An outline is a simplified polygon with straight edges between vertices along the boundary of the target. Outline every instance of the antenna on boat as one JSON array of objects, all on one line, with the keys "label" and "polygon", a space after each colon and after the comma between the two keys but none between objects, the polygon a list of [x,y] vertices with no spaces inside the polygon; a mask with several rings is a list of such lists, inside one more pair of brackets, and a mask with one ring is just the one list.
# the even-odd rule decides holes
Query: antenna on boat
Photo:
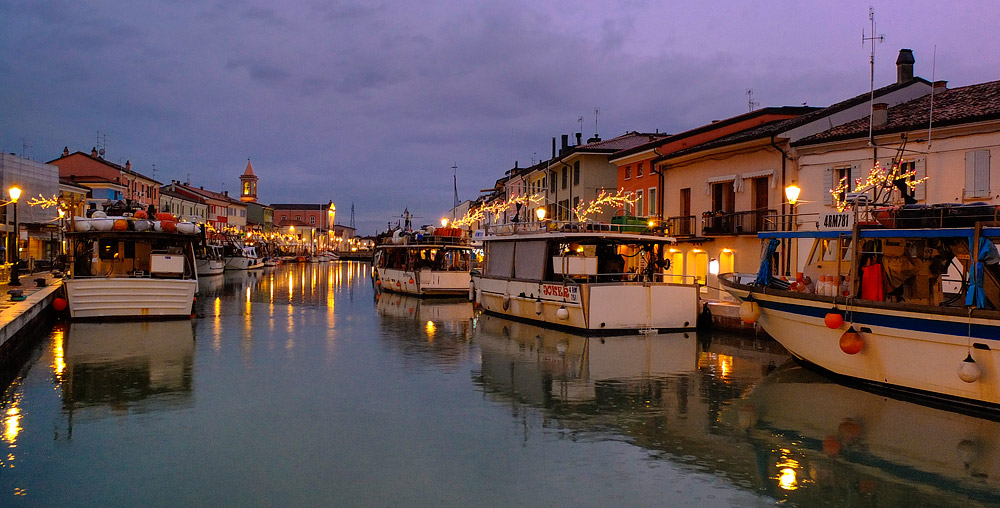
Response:
[{"label": "antenna on boat", "polygon": [[870,101],[869,130],[869,146],[873,146],[873,119],[874,89],[874,72],[875,44],[876,40],[880,43],[884,41],[884,35],[875,35],[876,24],[874,18],[874,10],[871,5],[869,8],[869,17],[871,25],[871,36],[866,36],[863,29],[862,39],[862,43],[870,42],[871,46],[870,59]]}]

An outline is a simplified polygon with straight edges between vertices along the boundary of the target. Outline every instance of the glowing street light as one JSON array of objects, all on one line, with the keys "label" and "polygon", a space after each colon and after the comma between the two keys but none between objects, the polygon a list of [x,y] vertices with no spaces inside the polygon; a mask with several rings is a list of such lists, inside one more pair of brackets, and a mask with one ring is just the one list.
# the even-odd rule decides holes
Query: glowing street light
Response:
[{"label": "glowing street light", "polygon": [[793,182],[785,188],[785,195],[789,204],[794,205],[796,204],[801,191],[801,189]]},{"label": "glowing street light", "polygon": [[14,228],[13,243],[12,247],[13,251],[13,265],[11,271],[9,285],[14,286],[20,286],[18,264],[19,266],[19,226],[17,216],[17,202],[21,194],[21,189],[15,186],[9,189],[9,194],[13,207],[13,216]]},{"label": "glowing street light", "polygon": [[539,221],[543,221],[545,219],[546,213],[546,209],[542,207],[540,207],[536,209],[536,217],[537,217]]}]

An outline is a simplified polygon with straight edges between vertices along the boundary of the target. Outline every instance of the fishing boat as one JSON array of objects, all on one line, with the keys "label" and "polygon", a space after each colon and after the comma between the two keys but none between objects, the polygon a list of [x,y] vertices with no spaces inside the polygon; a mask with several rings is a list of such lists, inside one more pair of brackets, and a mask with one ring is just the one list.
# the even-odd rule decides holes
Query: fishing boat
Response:
[{"label": "fishing boat", "polygon": [[427,228],[416,232],[397,230],[383,236],[383,241],[374,249],[372,275],[374,284],[381,290],[423,296],[448,296],[467,295],[470,287],[470,271],[472,263],[472,250],[458,228]]},{"label": "fishing boat", "polygon": [[220,245],[207,243],[196,246],[196,257],[197,273],[198,277],[223,274],[225,267],[225,260],[223,254],[223,247]]},{"label": "fishing boat", "polygon": [[696,328],[699,311],[699,286],[692,278],[668,273],[670,248],[675,239],[663,236],[603,230],[578,229],[578,225],[571,225],[564,231],[537,230],[483,236],[485,262],[483,270],[473,276],[471,296],[487,312],[587,333],[645,333]]},{"label": "fishing boat", "polygon": [[151,221],[129,217],[108,217],[98,211],[91,219],[76,218],[67,234],[74,255],[71,276],[64,280],[70,316],[74,319],[122,318],[128,319],[190,317],[194,298],[198,285],[194,247],[199,238],[196,224],[168,220],[165,214],[157,214],[159,220]]},{"label": "fishing boat", "polygon": [[[767,244],[758,274],[720,274],[721,285],[742,303],[740,311],[745,322],[756,322],[798,359],[846,379],[912,393],[925,400],[1000,411],[1000,291],[1000,260],[994,243],[1000,235],[994,206],[908,206],[820,215],[820,230],[759,233]],[[780,240],[814,241],[800,281],[783,281],[774,273],[770,264]],[[827,281],[815,288],[814,279]]]},{"label": "fishing boat", "polygon": [[261,268],[264,266],[264,262],[256,253],[254,246],[246,245],[238,241],[228,241],[224,247],[225,261],[225,269],[230,270],[247,270]]}]

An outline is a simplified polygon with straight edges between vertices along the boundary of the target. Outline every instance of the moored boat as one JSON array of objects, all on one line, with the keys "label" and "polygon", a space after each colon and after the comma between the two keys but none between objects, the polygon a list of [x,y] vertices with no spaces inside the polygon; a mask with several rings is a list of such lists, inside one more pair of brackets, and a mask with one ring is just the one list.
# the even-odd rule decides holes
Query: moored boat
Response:
[{"label": "moored boat", "polygon": [[[128,224],[132,218],[102,216],[90,221],[102,223],[96,227],[88,228],[77,223],[67,235],[72,244],[75,259],[70,277],[64,280],[70,315],[74,319],[120,318],[133,319],[187,317],[191,315],[193,300],[198,286],[194,248],[195,243],[198,239],[197,228],[166,220],[157,221],[151,230],[140,231]],[[106,222],[113,224],[112,228],[106,230],[102,225]]]},{"label": "moored boat", "polygon": [[[799,359],[833,373],[866,383],[916,394],[925,400],[942,400],[1000,411],[1000,292],[1000,258],[992,241],[1000,237],[1000,228],[983,226],[983,221],[960,221],[935,227],[912,227],[901,220],[886,220],[824,231],[760,233],[769,245],[758,274],[730,274],[719,276],[723,287],[742,302],[741,311],[749,321],[756,319],[762,328]],[[769,260],[780,239],[816,240],[803,273],[804,284],[779,280],[772,272]],[[837,219],[819,221],[840,226],[855,224],[856,217],[847,212]],[[817,290],[800,290],[800,286],[811,287],[815,278],[828,281]],[[874,217],[882,213],[866,213],[861,216]]]},{"label": "moored boat", "polygon": [[225,269],[230,270],[247,270],[261,268],[264,266],[264,261],[257,254],[254,247],[246,245],[240,242],[230,242],[225,245]]},{"label": "moored boat", "polygon": [[225,260],[223,254],[223,250],[222,245],[210,244],[199,245],[196,249],[196,256],[197,274],[200,276],[218,275],[223,273],[225,268]]},{"label": "moored boat", "polygon": [[669,273],[669,249],[674,239],[662,236],[601,230],[589,231],[576,229],[572,224],[569,231],[526,231],[505,235],[484,236],[485,260],[483,271],[473,276],[472,298],[488,312],[586,333],[642,333],[696,328],[699,311],[699,285],[690,278]]},{"label": "moored boat", "polygon": [[468,295],[473,252],[463,237],[451,235],[443,236],[428,230],[426,234],[395,232],[391,237],[387,235],[384,242],[376,246],[373,256],[373,281],[380,290],[424,296],[447,296]]}]

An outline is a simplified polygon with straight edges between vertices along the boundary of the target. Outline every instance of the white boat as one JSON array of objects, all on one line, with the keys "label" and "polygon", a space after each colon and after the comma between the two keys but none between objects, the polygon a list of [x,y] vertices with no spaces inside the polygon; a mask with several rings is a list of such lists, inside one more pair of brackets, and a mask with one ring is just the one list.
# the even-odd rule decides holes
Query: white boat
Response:
[{"label": "white boat", "polygon": [[225,270],[247,270],[261,268],[264,266],[264,261],[257,255],[254,247],[245,245],[241,243],[231,243],[226,243],[225,250]]},{"label": "white boat", "polygon": [[586,333],[641,333],[695,328],[700,308],[698,283],[684,276],[665,273],[669,265],[668,250],[674,239],[668,237],[606,231],[528,232],[483,237],[485,262],[482,272],[474,275],[470,296],[488,312]]},{"label": "white boat", "polygon": [[[1000,260],[991,239],[1000,238],[1000,228],[968,225],[959,206],[948,210],[954,221],[934,228],[889,229],[877,224],[827,231],[759,233],[770,245],[763,258],[769,260],[780,238],[817,239],[803,276],[815,279],[826,273],[837,282],[844,276],[856,283],[838,287],[837,291],[802,292],[775,277],[768,263],[764,261],[758,274],[724,274],[719,277],[724,288],[741,302],[745,322],[755,321],[794,356],[837,375],[913,393],[925,399],[946,399],[953,403],[1000,410],[1000,311]],[[850,216],[820,223],[847,224],[854,219]],[[948,272],[955,274],[959,284],[948,283]],[[861,273],[860,283],[853,274]],[[894,220],[889,225],[903,225]]]},{"label": "white boat", "polygon": [[178,232],[176,228],[170,227],[161,232],[151,231],[129,231],[122,224],[129,219],[109,217],[99,219],[115,221],[115,227],[107,232],[94,229],[86,231],[68,232],[75,258],[71,277],[64,280],[70,315],[72,319],[125,318],[141,319],[148,318],[190,317],[194,298],[198,285],[193,244],[199,239],[197,235]]},{"label": "white boat", "polygon": [[423,296],[467,295],[469,291],[472,250],[460,237],[416,234],[394,234],[394,240],[382,243],[376,247],[373,257],[373,277],[375,285],[381,290]]},{"label": "white boat", "polygon": [[225,267],[225,260],[223,256],[223,249],[221,245],[211,244],[206,244],[196,249],[196,260],[198,277],[223,274]]}]

